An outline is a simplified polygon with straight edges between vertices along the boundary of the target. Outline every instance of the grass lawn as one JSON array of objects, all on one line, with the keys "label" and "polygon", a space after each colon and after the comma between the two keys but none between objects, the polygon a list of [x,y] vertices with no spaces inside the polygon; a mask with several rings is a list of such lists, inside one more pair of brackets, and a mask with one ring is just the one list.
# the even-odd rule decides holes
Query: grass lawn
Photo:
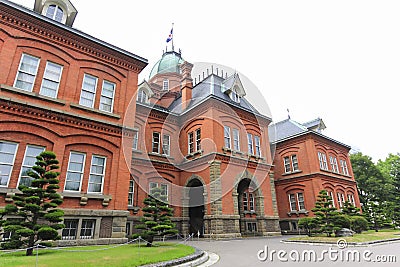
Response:
[{"label": "grass lawn", "polygon": [[340,239],[345,239],[348,243],[353,242],[359,243],[380,240],[384,240],[396,238],[400,238],[400,231],[398,230],[386,229],[382,230],[379,230],[379,232],[375,232],[374,230],[370,230],[362,233],[360,234],[356,234],[352,237],[328,237],[325,235],[312,236],[312,237],[304,236],[294,237],[287,240],[290,240],[308,241],[325,242],[335,242]]},{"label": "grass lawn", "polygon": [[[98,246],[76,247],[72,247],[59,250],[39,250],[38,262],[38,266],[43,267],[80,266],[88,267],[93,266],[116,266],[136,266],[170,260],[190,255],[196,251],[193,247],[180,244],[176,245],[172,243],[164,243],[157,247],[147,247],[135,245],[125,245],[114,248],[111,246]],[[33,256],[27,258],[24,252],[18,252],[10,254],[5,254],[0,250],[0,266],[20,267],[27,266],[35,266],[36,262],[36,249]],[[98,250],[91,252],[73,252],[70,250]]]}]

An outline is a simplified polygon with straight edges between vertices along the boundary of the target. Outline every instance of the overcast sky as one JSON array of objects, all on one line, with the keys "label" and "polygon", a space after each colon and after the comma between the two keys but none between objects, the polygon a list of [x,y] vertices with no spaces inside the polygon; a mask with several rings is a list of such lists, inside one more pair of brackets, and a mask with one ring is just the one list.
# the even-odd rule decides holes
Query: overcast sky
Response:
[{"label": "overcast sky", "polygon": [[[175,49],[181,48],[184,59],[190,62],[212,62],[228,66],[247,76],[258,88],[269,105],[274,121],[286,119],[288,107],[292,119],[302,123],[320,116],[328,127],[324,133],[373,157],[374,161],[385,158],[387,154],[400,152],[400,128],[398,120],[400,77],[400,1],[370,1],[366,0],[356,1],[347,0],[325,1],[321,0],[309,1],[232,1],[219,0],[186,1],[170,0],[166,1],[90,0],[71,0],[79,12],[74,24],[75,28],[148,59],[150,63],[139,79],[147,78],[152,66],[162,55],[171,26],[174,21],[174,37]],[[35,0],[15,0],[13,1],[32,8]],[[254,97],[254,90],[247,90],[248,98]]]}]

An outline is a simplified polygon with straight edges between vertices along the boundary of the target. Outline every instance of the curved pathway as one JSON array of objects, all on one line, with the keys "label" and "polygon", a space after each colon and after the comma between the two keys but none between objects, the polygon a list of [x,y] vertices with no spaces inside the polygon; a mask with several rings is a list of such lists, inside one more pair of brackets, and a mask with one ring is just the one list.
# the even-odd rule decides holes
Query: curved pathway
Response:
[{"label": "curved pathway", "polygon": [[[376,267],[383,266],[399,266],[400,260],[400,242],[387,243],[362,247],[349,247],[341,249],[334,245],[319,245],[288,243],[282,243],[281,240],[289,238],[289,236],[281,237],[249,238],[212,241],[208,240],[192,241],[187,244],[209,252],[215,253],[221,258],[212,266],[219,267],[223,266],[232,267],[275,266],[361,266],[372,266]],[[258,256],[260,250],[268,252],[268,258],[262,261],[258,257],[265,258],[266,253],[262,253]],[[281,253],[281,257],[284,262],[278,259],[277,253]],[[393,262],[377,262],[383,260]],[[301,260],[295,261],[296,257]]]}]

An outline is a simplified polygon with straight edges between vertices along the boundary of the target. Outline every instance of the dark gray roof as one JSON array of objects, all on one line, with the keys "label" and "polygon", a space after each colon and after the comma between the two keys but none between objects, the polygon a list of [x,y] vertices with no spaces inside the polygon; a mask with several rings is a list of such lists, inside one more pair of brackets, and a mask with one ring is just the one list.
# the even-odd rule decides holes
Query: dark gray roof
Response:
[{"label": "dark gray roof", "polygon": [[269,139],[271,143],[276,143],[293,138],[308,133],[312,133],[343,146],[344,146],[350,149],[351,147],[338,141],[320,133],[320,131],[313,130],[316,126],[320,126],[322,123],[326,129],[324,122],[319,118],[303,124],[297,122],[289,118],[289,119],[284,120],[276,123],[270,124],[268,129],[269,133]]},{"label": "dark gray roof", "polygon": [[[209,97],[213,97],[218,99],[228,104],[248,111],[252,113],[261,116],[263,116],[243,97],[240,98],[240,103],[235,102],[230,98],[228,94],[222,92],[221,88],[223,83],[227,80],[223,78],[214,74],[211,74],[201,82],[195,85],[192,91],[192,100],[189,105],[187,110],[188,110],[198,105],[202,102]],[[183,100],[179,97],[170,105],[169,110],[175,113],[179,114],[183,112],[181,106],[181,101]],[[229,83],[233,83],[231,76],[226,79],[229,79]]]},{"label": "dark gray roof", "polygon": [[144,63],[143,68],[147,65],[148,61],[144,58],[125,50],[103,41],[87,34],[83,32],[63,24],[39,14],[28,8],[18,4],[12,2],[7,0],[0,0],[0,3],[13,8],[20,11],[28,14],[33,17],[35,17],[43,21],[45,21],[58,27],[64,30],[77,35],[81,37],[85,38],[102,46],[134,59],[140,61]]},{"label": "dark gray roof", "polygon": [[286,138],[300,134],[308,131],[308,128],[301,124],[296,122],[295,121],[290,119],[287,119],[270,125],[269,128],[269,136],[270,142],[274,142],[279,141]]},{"label": "dark gray roof", "polygon": [[315,119],[305,123],[303,123],[304,126],[311,130],[317,130],[319,133],[322,129],[323,131],[326,127],[322,119],[320,118],[316,118],[318,119]]}]

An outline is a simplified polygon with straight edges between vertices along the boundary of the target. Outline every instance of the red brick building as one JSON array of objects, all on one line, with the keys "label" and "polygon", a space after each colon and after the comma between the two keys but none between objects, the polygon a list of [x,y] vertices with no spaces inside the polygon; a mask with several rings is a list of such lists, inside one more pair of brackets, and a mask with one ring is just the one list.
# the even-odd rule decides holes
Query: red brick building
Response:
[{"label": "red brick building", "polygon": [[[211,237],[237,237],[245,235],[269,235],[296,230],[298,217],[310,216],[316,194],[324,188],[333,194],[337,207],[347,199],[360,206],[348,156],[349,147],[322,135],[317,128],[324,125],[321,120],[302,125],[290,120],[277,123],[271,128],[271,118],[258,112],[246,99],[246,89],[237,73],[227,73],[210,65],[204,72],[203,77],[192,79],[192,65],[183,59],[181,53],[168,50],[153,67],[148,81],[138,84],[138,74],[147,66],[147,60],[72,28],[77,11],[69,0],[35,1],[34,11],[5,0],[0,0],[0,208],[12,201],[11,196],[19,193],[18,184],[31,182],[25,172],[34,165],[36,155],[45,150],[54,150],[60,161],[60,192],[63,197],[64,221],[66,228],[61,231],[61,244],[123,242],[134,230],[134,226],[140,218],[143,200],[155,186],[161,188],[174,210],[174,219],[181,234],[197,233]],[[271,150],[276,145],[275,158]]]},{"label": "red brick building", "polygon": [[198,233],[205,236],[222,237],[237,237],[250,234],[265,235],[278,234],[279,229],[273,176],[270,171],[272,164],[269,142],[268,129],[271,119],[255,110],[245,98],[246,91],[238,74],[224,75],[222,71],[210,66],[205,75],[194,84],[191,75],[193,65],[183,60],[181,54],[174,51],[166,52],[152,69],[149,80],[139,85],[136,108],[135,127],[137,131],[133,147],[132,178],[131,184],[132,198],[131,215],[128,219],[128,233],[132,232],[133,226],[142,214],[139,210],[144,197],[155,187],[161,187],[175,211],[175,219],[181,234]]},{"label": "red brick building", "polygon": [[313,216],[312,208],[314,208],[318,193],[323,189],[327,190],[329,195],[334,199],[332,205],[340,209],[346,200],[360,208],[358,193],[349,158],[349,153],[350,147],[326,136],[320,132],[325,129],[325,125],[321,118],[302,124],[298,123],[290,119],[275,123],[270,126],[271,142],[275,149],[274,165],[275,183],[280,221],[280,227],[283,232],[296,232],[299,230],[297,225],[299,218],[307,216]]},{"label": "red brick building", "polygon": [[62,233],[64,240],[96,239],[121,241],[125,240],[125,229],[127,214],[127,189],[129,185],[130,169],[122,149],[124,145],[122,136],[132,142],[134,119],[125,117],[130,100],[136,94],[138,75],[147,64],[147,60],[90,36],[71,27],[77,11],[68,0],[46,1],[35,1],[34,11],[5,0],[0,0],[0,206],[10,203],[12,195],[18,194],[18,185],[31,183],[25,172],[34,165],[36,155],[45,150],[54,151],[60,161],[60,189],[64,202],[61,207],[65,210],[65,228]]}]

